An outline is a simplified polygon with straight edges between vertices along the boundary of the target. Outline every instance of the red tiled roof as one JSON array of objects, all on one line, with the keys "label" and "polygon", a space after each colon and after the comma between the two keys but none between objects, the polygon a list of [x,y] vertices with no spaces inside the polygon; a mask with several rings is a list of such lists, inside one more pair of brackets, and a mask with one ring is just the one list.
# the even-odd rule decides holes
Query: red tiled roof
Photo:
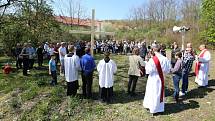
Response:
[{"label": "red tiled roof", "polygon": [[[84,26],[90,27],[91,25],[91,19],[79,19],[79,22],[77,18],[71,19],[70,17],[62,16],[55,16],[55,18],[58,22],[69,25]],[[95,20],[95,26],[98,27],[99,27],[102,22],[103,21],[99,21]]]}]

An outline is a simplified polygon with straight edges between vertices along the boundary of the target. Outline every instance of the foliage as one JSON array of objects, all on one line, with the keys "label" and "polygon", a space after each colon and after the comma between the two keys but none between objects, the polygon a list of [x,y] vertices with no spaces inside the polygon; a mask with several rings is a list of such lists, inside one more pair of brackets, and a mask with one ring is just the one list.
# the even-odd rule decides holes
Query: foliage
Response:
[{"label": "foliage", "polygon": [[2,17],[0,25],[0,40],[3,44],[5,49],[9,52],[16,44],[17,43],[32,42],[30,43],[36,44],[39,42],[50,41],[57,40],[61,34],[60,26],[58,22],[56,22],[54,17],[52,8],[44,1],[38,2],[38,0],[34,1],[30,1],[21,2],[19,3],[15,6],[17,11],[15,13],[11,14],[6,14]]},{"label": "foliage", "polygon": [[[215,101],[214,97],[215,95],[214,90],[215,86],[214,80],[209,80],[209,88],[199,89],[194,81],[195,77],[189,77],[190,82],[189,85],[189,91],[185,97],[183,98],[181,103],[175,103],[172,98],[173,90],[172,75],[167,75],[165,79],[166,100],[165,105],[165,111],[163,115],[152,117],[147,110],[143,109],[142,105],[146,83],[147,83],[146,78],[138,78],[136,89],[137,95],[138,96],[132,97],[127,94],[128,74],[128,56],[122,55],[111,55],[111,58],[116,62],[118,69],[115,75],[113,104],[109,104],[109,105],[98,102],[99,96],[98,91],[99,93],[98,75],[97,71],[94,72],[93,91],[93,99],[83,99],[78,95],[82,93],[82,88],[79,88],[77,97],[67,98],[66,93],[65,82],[64,78],[58,78],[59,85],[53,87],[48,85],[41,86],[37,87],[37,82],[43,77],[48,79],[52,78],[48,74],[47,70],[40,70],[32,69],[30,72],[32,76],[26,77],[22,77],[22,70],[17,71],[6,76],[0,72],[0,114],[1,120],[14,120],[15,118],[22,121],[37,120],[54,120],[59,121],[76,120],[74,121],[83,120],[87,120],[94,121],[107,119],[110,120],[155,120],[164,121],[169,120],[173,121],[184,120],[199,120],[203,119],[208,120],[213,120],[214,116],[214,105]],[[28,100],[23,100],[19,99],[24,94],[28,94],[25,92],[30,92],[35,85],[36,91],[38,95]],[[95,55],[96,63],[104,57],[98,54]],[[214,79],[214,70],[210,70],[210,79]],[[0,62],[4,62],[5,58],[0,57]],[[215,66],[212,62],[211,68],[215,68]],[[210,55],[214,55],[213,50]],[[43,65],[47,67],[47,63]],[[198,112],[198,116],[194,115]],[[171,53],[167,51],[168,55]],[[13,91],[16,94],[12,94]],[[70,110],[70,116],[68,114]],[[70,102],[70,105],[67,103]]]},{"label": "foliage", "polygon": [[215,0],[203,0],[202,9],[202,21],[205,25],[205,29],[202,33],[204,40],[208,40],[210,42],[215,42]]}]

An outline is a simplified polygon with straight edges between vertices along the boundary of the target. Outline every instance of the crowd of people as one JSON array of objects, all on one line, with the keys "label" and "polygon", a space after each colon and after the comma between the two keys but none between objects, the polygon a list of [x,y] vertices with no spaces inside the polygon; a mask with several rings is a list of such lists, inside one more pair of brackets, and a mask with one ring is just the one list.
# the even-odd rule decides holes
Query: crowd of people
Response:
[{"label": "crowd of people", "polygon": [[[164,105],[165,99],[164,90],[165,74],[172,73],[173,77],[174,93],[173,95],[176,102],[178,102],[180,96],[184,96],[189,91],[188,88],[189,81],[188,76],[192,69],[193,63],[196,62],[195,67],[195,74],[196,76],[195,81],[200,87],[204,87],[208,86],[208,82],[209,62],[211,58],[210,52],[207,50],[205,45],[200,45],[199,50],[201,51],[199,55],[197,55],[193,48],[191,43],[187,43],[187,46],[185,50],[181,50],[178,46],[176,42],[172,43],[171,60],[166,57],[166,48],[164,44],[159,44],[155,41],[147,46],[146,41],[139,41],[135,42],[107,40],[109,41],[95,41],[94,53],[103,54],[104,58],[100,60],[97,66],[94,59],[91,55],[90,47],[91,47],[89,42],[77,41],[74,43],[67,43],[63,42],[54,44],[50,43],[39,44],[37,48],[32,47],[32,43],[25,43],[22,48],[18,43],[14,53],[16,57],[17,63],[16,62],[17,69],[23,68],[23,75],[28,76],[27,72],[34,67],[34,60],[37,56],[38,67],[42,67],[44,57],[49,59],[49,73],[52,78],[51,85],[57,85],[57,66],[60,62],[60,75],[65,77],[66,82],[67,80],[67,96],[75,96],[79,87],[79,72],[81,72],[82,82],[82,92],[84,97],[88,98],[92,98],[93,71],[97,68],[99,79],[99,83],[100,97],[102,102],[111,102],[113,94],[114,76],[117,70],[117,66],[114,60],[110,59],[110,54],[124,54],[133,53],[128,55],[129,65],[128,76],[129,74],[128,86],[127,91],[129,95],[134,96],[136,95],[135,90],[138,78],[142,76],[147,78],[146,90],[143,103],[144,107],[149,109],[151,113],[155,113],[164,112]],[[182,80],[181,90],[179,84],[180,80]],[[147,74],[145,76],[141,73]]]}]

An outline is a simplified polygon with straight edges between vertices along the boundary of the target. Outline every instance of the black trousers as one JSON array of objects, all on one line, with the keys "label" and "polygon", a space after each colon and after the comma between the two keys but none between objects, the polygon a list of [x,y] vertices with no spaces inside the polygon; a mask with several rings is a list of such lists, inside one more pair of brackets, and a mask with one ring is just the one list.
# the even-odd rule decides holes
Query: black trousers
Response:
[{"label": "black trousers", "polygon": [[93,76],[93,72],[87,75],[85,75],[82,71],[82,87],[83,95],[84,97],[91,98],[92,96],[92,90]]},{"label": "black trousers", "polygon": [[27,58],[23,58],[23,75],[27,75],[27,71],[29,68],[29,59]]},{"label": "black trousers", "polygon": [[43,62],[43,56],[38,56],[38,66],[42,66]]},{"label": "black trousers", "polygon": [[57,75],[56,71],[51,71],[52,81],[51,80],[51,85],[57,85]]},{"label": "black trousers", "polygon": [[34,64],[34,59],[29,59],[29,69],[32,69]]},{"label": "black trousers", "polygon": [[[128,93],[134,93],[136,88],[136,84],[138,79],[138,76],[133,75],[129,75],[128,89]],[[131,88],[132,86],[132,90]]]},{"label": "black trousers", "polygon": [[78,81],[78,80],[71,82],[67,82],[67,96],[75,96],[77,94],[77,90],[79,86]]},{"label": "black trousers", "polygon": [[55,60],[57,66],[59,62],[59,54],[56,54],[56,59]]},{"label": "black trousers", "polygon": [[113,94],[113,87],[107,88],[103,87],[102,89],[101,87],[99,88],[100,92],[100,99],[101,97],[102,101],[109,102],[111,101]]},{"label": "black trousers", "polygon": [[16,57],[16,68],[18,69],[22,68],[22,59],[18,57]]}]

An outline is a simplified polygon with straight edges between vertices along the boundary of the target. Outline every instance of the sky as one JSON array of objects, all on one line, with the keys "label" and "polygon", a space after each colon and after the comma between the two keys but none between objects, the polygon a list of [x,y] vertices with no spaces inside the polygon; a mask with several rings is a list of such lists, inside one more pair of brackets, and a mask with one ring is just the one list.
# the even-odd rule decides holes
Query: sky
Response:
[{"label": "sky", "polygon": [[[121,19],[127,19],[129,14],[129,10],[133,7],[139,6],[146,3],[147,0],[81,0],[82,2],[82,7],[83,5],[86,11],[87,11],[87,15],[90,16],[91,16],[91,10],[94,9],[95,9],[95,13],[96,19],[103,20],[109,20],[116,19],[120,20]],[[62,13],[67,16],[69,16],[68,9],[68,1],[70,0],[54,0],[53,6],[55,14],[58,15],[62,15]]]}]

